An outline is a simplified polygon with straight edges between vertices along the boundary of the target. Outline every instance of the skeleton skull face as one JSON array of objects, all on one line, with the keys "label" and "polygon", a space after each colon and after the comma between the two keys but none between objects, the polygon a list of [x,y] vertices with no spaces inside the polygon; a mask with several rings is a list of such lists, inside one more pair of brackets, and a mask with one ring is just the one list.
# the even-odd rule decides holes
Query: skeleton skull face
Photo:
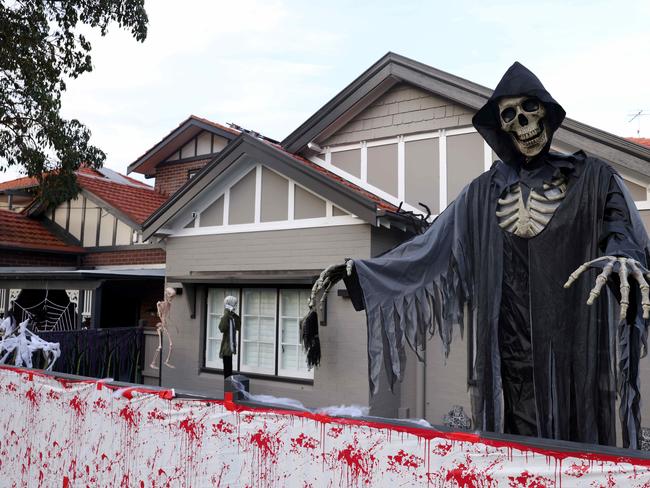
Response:
[{"label": "skeleton skull face", "polygon": [[166,287],[164,293],[164,297],[166,301],[171,302],[171,301],[176,295],[176,291],[175,289],[171,287]]},{"label": "skeleton skull face", "polygon": [[543,105],[536,97],[520,96],[518,97],[505,97],[499,100],[498,104],[501,126],[503,130],[509,134],[520,153],[529,158],[533,157],[539,154],[547,144],[548,138],[544,120],[547,111]]}]

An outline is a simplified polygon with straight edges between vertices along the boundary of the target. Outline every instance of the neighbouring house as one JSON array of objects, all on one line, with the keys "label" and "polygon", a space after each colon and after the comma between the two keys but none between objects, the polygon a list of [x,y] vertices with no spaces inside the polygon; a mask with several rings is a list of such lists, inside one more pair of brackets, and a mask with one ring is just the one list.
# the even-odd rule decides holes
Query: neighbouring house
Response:
[{"label": "neighbouring house", "polygon": [[[168,285],[182,290],[182,297],[172,308],[175,369],[162,368],[162,385],[212,393],[222,390],[219,322],[226,294],[238,295],[243,327],[233,368],[251,377],[251,391],[295,398],[310,406],[353,403],[370,406],[373,414],[395,417],[422,417],[439,424],[454,404],[470,409],[467,394],[467,344],[459,337],[445,365],[438,337],[431,340],[426,352],[426,364],[417,362],[409,350],[405,379],[392,393],[384,386],[381,393],[371,399],[368,386],[365,315],[354,312],[342,285],[330,292],[321,317],[322,366],[309,372],[299,340],[299,318],[304,314],[310,287],[321,269],[346,257],[374,257],[413,235],[417,225],[412,214],[440,213],[468,182],[490,167],[496,157],[471,125],[471,117],[492,93],[490,89],[390,52],[364,72],[279,144],[242,130],[219,152],[205,158],[208,136],[200,133],[193,144],[178,136],[193,125],[207,132],[214,131],[206,121],[192,117],[131,165],[130,170],[166,181],[163,171],[187,174],[194,159],[203,167],[143,223],[143,240],[158,239],[166,250],[165,278]],[[555,150],[570,152],[580,149],[610,162],[621,173],[646,223],[650,225],[650,149],[568,118],[555,136]],[[650,397],[650,388],[644,383],[645,398]]]},{"label": "neighbouring house", "polygon": [[229,142],[236,138],[240,132],[235,129],[221,125],[199,117],[191,115],[135,161],[128,168],[128,173],[134,172],[142,174],[147,178],[155,178],[155,191],[168,196],[174,193],[201,170],[205,165],[225,148]]},{"label": "neighbouring house", "polygon": [[[83,327],[102,328],[148,325],[155,326],[156,302],[162,297],[165,251],[159,244],[142,240],[142,222],[168,198],[145,184],[108,169],[97,170],[83,167],[76,172],[81,192],[76,198],[62,203],[55,208],[43,208],[37,199],[14,204],[11,211],[7,209],[0,210],[0,246],[4,249],[0,256],[0,308],[3,312],[12,306],[21,316],[28,312],[36,316],[36,329],[54,331],[79,329]],[[18,187],[28,196],[38,183],[35,178],[21,178],[0,184],[0,196],[10,198]]]}]

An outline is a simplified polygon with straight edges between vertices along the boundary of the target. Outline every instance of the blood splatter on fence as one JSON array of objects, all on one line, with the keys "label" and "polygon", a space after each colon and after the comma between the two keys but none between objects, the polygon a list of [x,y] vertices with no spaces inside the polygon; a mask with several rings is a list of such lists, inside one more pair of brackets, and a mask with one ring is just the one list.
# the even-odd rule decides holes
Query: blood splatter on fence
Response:
[{"label": "blood splatter on fence", "polygon": [[330,417],[307,412],[245,407],[232,401],[176,399],[170,390],[149,390],[140,386],[122,390],[102,382],[64,380],[32,371],[0,367],[0,402],[3,406],[0,421],[0,486],[134,486],[139,487],[272,486],[384,486],[475,487],[618,486],[633,487],[650,486],[650,459],[526,446],[501,440],[487,439],[472,433],[451,432],[356,419]]}]

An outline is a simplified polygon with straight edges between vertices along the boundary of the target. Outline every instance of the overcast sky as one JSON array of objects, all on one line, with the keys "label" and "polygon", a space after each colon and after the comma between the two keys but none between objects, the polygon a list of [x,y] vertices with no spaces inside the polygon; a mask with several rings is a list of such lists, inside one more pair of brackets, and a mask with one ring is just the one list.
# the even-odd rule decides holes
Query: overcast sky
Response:
[{"label": "overcast sky", "polygon": [[[71,82],[64,98],[64,116],[79,119],[91,128],[94,142],[107,153],[106,167],[121,171],[192,113],[220,123],[232,122],[281,140],[389,50],[492,88],[516,59],[535,72],[570,117],[621,136],[635,136],[640,124],[630,121],[630,114],[642,109],[650,114],[650,2],[546,1],[437,2],[395,1],[232,1],[148,0],[146,6],[149,16],[149,35],[142,45],[114,27],[104,39],[93,35],[93,72]],[[641,136],[650,137],[650,116],[641,117]],[[5,180],[16,175],[9,172],[0,178]]]}]

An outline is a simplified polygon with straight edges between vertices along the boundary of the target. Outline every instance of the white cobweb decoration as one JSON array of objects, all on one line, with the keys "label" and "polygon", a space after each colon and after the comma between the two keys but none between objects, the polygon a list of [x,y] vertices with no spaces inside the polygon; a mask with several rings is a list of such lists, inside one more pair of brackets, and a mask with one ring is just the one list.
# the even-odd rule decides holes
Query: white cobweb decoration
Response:
[{"label": "white cobweb decoration", "polygon": [[33,368],[33,354],[40,351],[45,358],[46,362],[45,370],[51,370],[61,353],[59,343],[51,343],[42,339],[28,329],[30,317],[23,321],[16,327],[14,318],[9,314],[0,324],[0,332],[2,336],[0,340],[0,364],[6,364],[7,360],[14,354],[14,366]]},{"label": "white cobweb decoration", "polygon": [[[20,310],[21,316],[21,322],[30,319],[33,330],[37,332],[44,331],[67,331],[76,330],[76,313],[75,304],[71,302],[64,306],[51,301],[46,293],[45,298],[40,302],[34,305],[28,307],[24,307],[17,302],[13,300],[12,305]],[[38,321],[32,319],[35,317],[39,317]]]}]

